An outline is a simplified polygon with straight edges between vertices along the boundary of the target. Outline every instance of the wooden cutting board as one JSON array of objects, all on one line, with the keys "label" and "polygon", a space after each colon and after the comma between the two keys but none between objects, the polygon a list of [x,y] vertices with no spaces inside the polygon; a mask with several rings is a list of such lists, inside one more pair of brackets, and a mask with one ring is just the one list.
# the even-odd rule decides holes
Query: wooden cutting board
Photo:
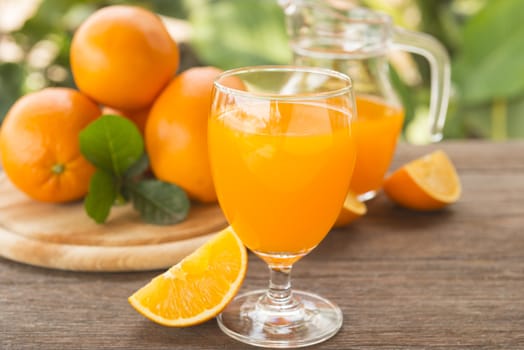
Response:
[{"label": "wooden cutting board", "polygon": [[156,226],[143,223],[138,214],[128,205],[113,208],[106,224],[101,225],[97,224],[85,214],[82,203],[62,204],[47,204],[32,200],[13,186],[4,173],[0,173],[0,256],[16,261],[39,266],[58,269],[86,271],[125,271],[162,269],[175,264],[203,243],[213,234],[228,225],[218,205],[193,205],[187,219],[179,224],[168,226]]}]

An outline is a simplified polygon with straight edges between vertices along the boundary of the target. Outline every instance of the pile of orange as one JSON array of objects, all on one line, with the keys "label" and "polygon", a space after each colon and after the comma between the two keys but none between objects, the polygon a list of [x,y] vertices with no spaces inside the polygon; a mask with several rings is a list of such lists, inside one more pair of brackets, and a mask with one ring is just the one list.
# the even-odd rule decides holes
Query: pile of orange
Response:
[{"label": "pile of orange", "polygon": [[176,76],[180,59],[177,45],[158,16],[147,10],[132,6],[117,5],[101,8],[85,20],[74,34],[70,49],[71,70],[78,90],[49,88],[24,96],[14,104],[6,116],[0,134],[0,158],[6,174],[19,189],[34,199],[49,202],[65,202],[82,198],[87,193],[89,180],[94,168],[79,153],[78,134],[88,123],[102,114],[119,114],[132,120],[143,134],[152,169],[158,178],[181,186],[191,198],[203,202],[215,202],[216,198],[208,162],[206,137],[208,108],[210,104],[213,80],[222,71],[211,67],[192,68]]}]

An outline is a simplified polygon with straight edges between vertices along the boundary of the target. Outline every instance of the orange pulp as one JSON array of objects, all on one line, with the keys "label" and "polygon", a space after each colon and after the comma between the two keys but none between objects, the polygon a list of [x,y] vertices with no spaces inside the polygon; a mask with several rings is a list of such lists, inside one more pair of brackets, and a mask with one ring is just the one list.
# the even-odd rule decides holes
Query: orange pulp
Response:
[{"label": "orange pulp", "polygon": [[355,194],[360,195],[370,191],[376,191],[382,187],[384,177],[389,167],[393,157],[398,137],[402,127],[404,116],[404,112],[402,108],[388,105],[377,99],[364,96],[357,96],[356,101],[358,117],[353,122],[353,128],[356,140],[357,154],[354,173],[351,181],[350,188]]}]

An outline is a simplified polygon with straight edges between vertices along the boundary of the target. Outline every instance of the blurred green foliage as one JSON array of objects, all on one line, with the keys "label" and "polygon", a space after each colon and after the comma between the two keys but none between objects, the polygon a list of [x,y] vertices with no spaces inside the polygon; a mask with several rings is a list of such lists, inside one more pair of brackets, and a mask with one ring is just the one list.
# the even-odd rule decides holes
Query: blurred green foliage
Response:
[{"label": "blurred green foliage", "polygon": [[456,14],[452,17],[449,11],[457,1],[446,0],[442,1],[430,1],[418,0],[420,7],[426,15],[422,18],[434,17],[434,21],[422,22],[421,29],[437,36],[450,50],[452,62],[452,77],[455,92],[448,114],[446,133],[447,137],[481,137],[499,140],[509,138],[524,138],[524,27],[521,16],[524,11],[524,1],[518,0],[490,1],[471,1],[483,5],[472,16],[466,17]]},{"label": "blurred green foliage", "polygon": [[200,58],[205,62],[226,69],[242,66],[258,64],[271,64],[286,63],[291,60],[290,50],[287,44],[287,37],[284,24],[285,20],[283,12],[275,1],[216,1],[195,0],[186,2],[190,13],[189,19],[194,30],[192,43]]},{"label": "blurred green foliage", "polygon": [[[182,51],[182,55],[193,56],[189,64],[213,65],[225,69],[244,65],[288,63],[292,60],[285,30],[285,18],[276,0],[144,0],[128,1],[106,0],[42,0],[34,14],[17,30],[0,33],[0,120],[20,95],[45,86],[75,86],[69,68],[69,45],[75,29],[90,13],[103,6],[126,3],[145,7],[162,15],[187,21],[191,26],[191,39]],[[524,27],[520,18],[524,10],[524,0],[410,0],[396,1],[394,6],[386,0],[361,0],[361,4],[390,13],[397,24],[434,35],[448,48],[452,62],[453,91],[445,129],[445,138],[469,138],[474,137],[495,139],[524,138]],[[413,62],[422,79],[417,83],[402,81],[402,75],[393,70],[392,77],[405,105],[409,121],[428,104],[429,74],[427,63],[417,57]],[[2,49],[14,43],[21,53],[15,58],[3,58]]]}]

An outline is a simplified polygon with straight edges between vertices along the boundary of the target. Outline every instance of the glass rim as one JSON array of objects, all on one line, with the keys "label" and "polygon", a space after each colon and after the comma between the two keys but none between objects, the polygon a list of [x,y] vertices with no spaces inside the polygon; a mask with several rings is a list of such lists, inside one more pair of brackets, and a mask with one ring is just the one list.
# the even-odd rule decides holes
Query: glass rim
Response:
[{"label": "glass rim", "polygon": [[[341,96],[352,92],[353,85],[351,78],[347,75],[337,71],[328,68],[293,65],[255,65],[230,69],[219,74],[214,80],[213,86],[222,92],[236,96],[247,97],[260,99],[288,101],[299,100],[311,100],[322,99]],[[347,84],[342,87],[325,91],[318,92],[286,94],[272,93],[251,92],[230,87],[223,85],[220,81],[226,78],[245,73],[260,72],[296,72],[311,73],[333,77]]]}]

